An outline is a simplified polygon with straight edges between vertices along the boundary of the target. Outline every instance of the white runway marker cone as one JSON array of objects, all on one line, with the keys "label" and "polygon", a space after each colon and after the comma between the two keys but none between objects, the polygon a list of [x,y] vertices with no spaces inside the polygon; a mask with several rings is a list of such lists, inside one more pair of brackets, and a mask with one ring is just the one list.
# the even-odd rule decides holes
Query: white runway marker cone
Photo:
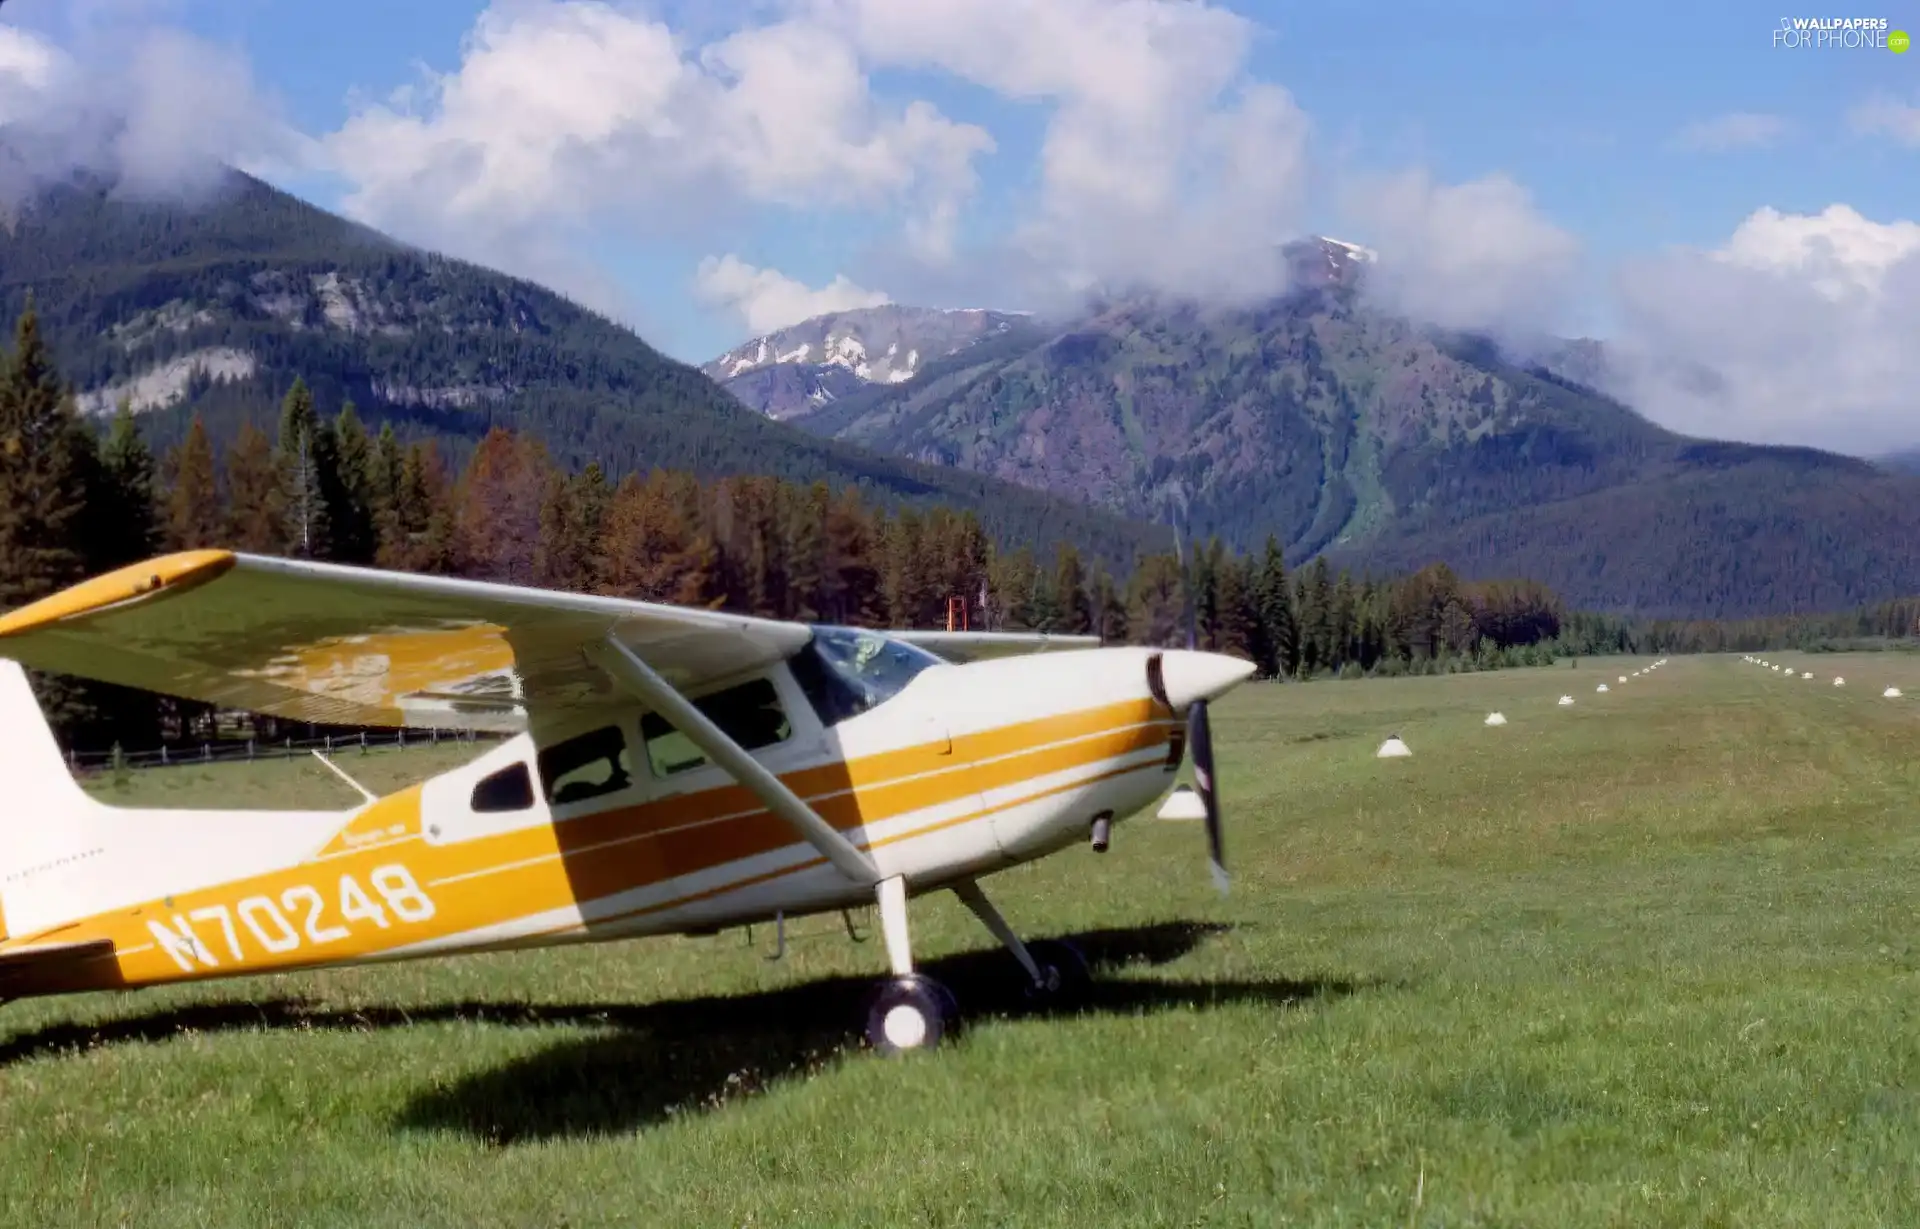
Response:
[{"label": "white runway marker cone", "polygon": [[1412,754],[1410,749],[1395,733],[1382,743],[1377,753],[1377,758],[1393,758],[1406,757]]},{"label": "white runway marker cone", "polygon": [[1172,791],[1157,812],[1157,819],[1173,821],[1191,821],[1204,820],[1207,814],[1205,802],[1195,790],[1183,784]]},{"label": "white runway marker cone", "polygon": [[1810,680],[1814,677],[1811,671],[1807,672],[1803,672],[1802,676],[1803,680]]},{"label": "white runway marker cone", "polygon": [[1574,702],[1573,698],[1568,695],[1563,695],[1558,702],[1559,706],[1572,706]]},{"label": "white runway marker cone", "polygon": [[1597,686],[1596,691],[1599,693],[1607,693],[1609,690],[1609,686],[1603,683]]},{"label": "white runway marker cone", "polygon": [[1845,685],[1844,677],[1836,677],[1833,681],[1833,685],[1837,687]]},{"label": "white runway marker cone", "polygon": [[1484,724],[1490,726],[1499,726],[1507,724],[1507,720],[1501,712],[1492,712],[1485,720]]},{"label": "white runway marker cone", "polygon": [[1883,698],[1899,698],[1903,694],[1900,688],[1893,686],[1889,686],[1883,693]]}]

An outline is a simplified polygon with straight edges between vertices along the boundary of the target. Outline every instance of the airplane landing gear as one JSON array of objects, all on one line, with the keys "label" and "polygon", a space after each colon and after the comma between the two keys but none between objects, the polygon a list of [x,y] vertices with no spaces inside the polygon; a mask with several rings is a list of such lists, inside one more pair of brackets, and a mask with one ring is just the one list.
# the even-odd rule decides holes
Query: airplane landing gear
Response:
[{"label": "airplane landing gear", "polygon": [[866,1030],[867,1041],[878,1053],[889,1054],[936,1047],[957,1022],[957,1001],[943,985],[923,976],[915,974],[892,979],[882,985],[870,1002]]},{"label": "airplane landing gear", "polygon": [[950,991],[938,982],[913,971],[904,880],[896,876],[879,882],[876,891],[882,932],[893,976],[880,987],[870,1002],[866,1031],[869,1044],[884,1055],[932,1048],[958,1024],[957,1003]]},{"label": "airplane landing gear", "polygon": [[[913,970],[910,946],[904,880],[896,876],[879,882],[876,891],[882,931],[893,975],[870,998],[866,1032],[868,1043],[880,1053],[892,1054],[934,1047],[959,1024],[957,1001],[945,986]],[[957,896],[1006,947],[1022,970],[1030,1003],[1059,1007],[1080,1002],[1092,981],[1088,960],[1073,944],[1062,940],[1046,940],[1028,944],[1020,939],[974,881],[966,880],[952,886]]]},{"label": "airplane landing gear", "polygon": [[1083,953],[1072,943],[1062,940],[1044,940],[1025,945],[1039,972],[1039,977],[1032,982],[1028,991],[1029,998],[1035,1002],[1053,1005],[1067,1005],[1082,1001],[1091,983],[1090,966]]}]

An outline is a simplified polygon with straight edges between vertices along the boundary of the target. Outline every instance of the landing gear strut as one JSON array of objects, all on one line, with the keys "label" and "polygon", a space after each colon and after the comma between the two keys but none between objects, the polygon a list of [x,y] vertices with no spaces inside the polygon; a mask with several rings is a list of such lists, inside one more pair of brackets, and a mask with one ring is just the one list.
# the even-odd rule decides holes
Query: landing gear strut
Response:
[{"label": "landing gear strut", "polygon": [[1029,997],[1037,1001],[1055,1003],[1074,1000],[1083,991],[1089,980],[1088,965],[1083,955],[1069,942],[1054,940],[1026,944],[1020,939],[975,881],[969,880],[955,886],[954,891],[961,900],[1016,959],[1027,976]]},{"label": "landing gear strut", "polygon": [[880,881],[876,891],[882,930],[892,975],[870,999],[866,1033],[869,1044],[879,1052],[889,1054],[934,1047],[958,1022],[957,1002],[944,985],[913,970],[904,880],[897,876]]},{"label": "landing gear strut", "polygon": [[[893,974],[870,999],[866,1035],[874,1049],[889,1054],[934,1047],[959,1024],[957,1001],[944,985],[913,970],[904,880],[895,876],[882,881],[876,889],[882,931]],[[1088,962],[1079,950],[1066,941],[1052,940],[1027,944],[1020,939],[975,881],[968,880],[954,886],[956,895],[1013,955],[1023,972],[1030,1001],[1053,1006],[1078,1001],[1091,981]]]}]

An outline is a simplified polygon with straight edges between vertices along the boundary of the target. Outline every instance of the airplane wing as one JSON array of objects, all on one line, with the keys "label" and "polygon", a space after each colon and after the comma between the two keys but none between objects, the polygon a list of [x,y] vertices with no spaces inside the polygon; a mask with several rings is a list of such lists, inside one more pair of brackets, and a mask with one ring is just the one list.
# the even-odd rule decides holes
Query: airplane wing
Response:
[{"label": "airplane wing", "polygon": [[1056,650],[1094,648],[1101,646],[1101,638],[1094,635],[1056,635],[1048,633],[962,632],[893,630],[885,633],[888,637],[914,645],[950,661],[960,662]]},{"label": "airplane wing", "polygon": [[680,691],[784,658],[807,643],[812,631],[804,625],[630,600],[216,551],[195,551],[165,557],[103,575],[0,617],[0,655],[39,668],[296,720],[356,726],[467,729],[517,732],[526,728],[528,709],[595,708],[622,695],[583,652],[612,634]]}]

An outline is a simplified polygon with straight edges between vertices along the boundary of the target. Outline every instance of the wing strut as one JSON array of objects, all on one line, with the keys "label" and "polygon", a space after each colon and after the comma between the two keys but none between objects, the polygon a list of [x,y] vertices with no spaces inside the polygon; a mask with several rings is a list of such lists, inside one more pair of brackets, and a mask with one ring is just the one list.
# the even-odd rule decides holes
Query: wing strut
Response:
[{"label": "wing strut", "polygon": [[752,757],[640,657],[609,633],[604,640],[585,647],[588,658],[618,685],[653,708],[773,812],[792,826],[834,866],[857,883],[872,885],[881,879],[877,869],[866,855],[797,796],[777,776]]}]

